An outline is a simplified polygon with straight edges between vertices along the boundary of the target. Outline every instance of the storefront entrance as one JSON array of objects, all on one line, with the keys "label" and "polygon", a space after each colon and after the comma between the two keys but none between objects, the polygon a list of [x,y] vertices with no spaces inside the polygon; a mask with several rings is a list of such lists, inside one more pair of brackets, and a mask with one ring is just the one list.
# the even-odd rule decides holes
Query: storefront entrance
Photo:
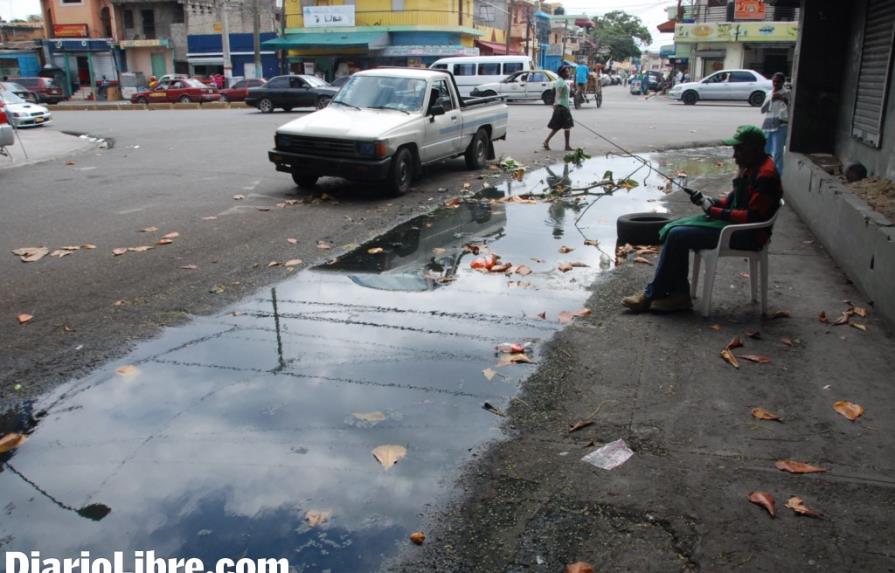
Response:
[{"label": "storefront entrance", "polygon": [[81,86],[89,87],[91,82],[90,79],[90,68],[88,56],[77,56],[76,59],[78,82]]},{"label": "storefront entrance", "polygon": [[167,73],[166,58],[165,53],[151,53],[151,65],[152,75],[159,77],[163,76]]}]

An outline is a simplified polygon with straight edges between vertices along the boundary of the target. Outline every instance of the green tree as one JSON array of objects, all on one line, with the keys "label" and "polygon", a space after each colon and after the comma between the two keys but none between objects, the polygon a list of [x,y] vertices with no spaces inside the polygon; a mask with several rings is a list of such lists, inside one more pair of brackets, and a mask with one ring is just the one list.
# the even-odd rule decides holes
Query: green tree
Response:
[{"label": "green tree", "polygon": [[608,48],[610,58],[616,61],[624,60],[630,57],[638,57],[642,53],[636,41],[638,41],[645,45],[652,43],[652,36],[639,17],[634,16],[622,11],[609,11],[601,17],[594,18],[595,27],[592,36],[599,48]]}]

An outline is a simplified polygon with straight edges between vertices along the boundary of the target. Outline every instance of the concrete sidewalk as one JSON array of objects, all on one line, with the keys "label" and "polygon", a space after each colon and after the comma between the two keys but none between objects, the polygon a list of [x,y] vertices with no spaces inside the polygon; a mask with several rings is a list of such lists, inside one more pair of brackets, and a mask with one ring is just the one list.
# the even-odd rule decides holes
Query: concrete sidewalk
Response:
[{"label": "concrete sidewalk", "polygon": [[[384,567],[390,571],[562,571],[565,564],[587,560],[598,571],[891,571],[895,547],[890,531],[895,481],[895,391],[890,368],[895,342],[880,317],[854,318],[868,330],[822,323],[817,316],[823,310],[832,322],[852,303],[864,307],[859,294],[790,209],[784,208],[775,228],[770,264],[770,309],[790,311],[792,317],[762,320],[755,305],[749,304],[748,264],[727,258],[719,266],[712,317],[706,320],[696,313],[632,315],[622,309],[620,299],[643,288],[652,275],[653,266],[627,264],[597,288],[588,305],[594,313],[562,331],[538,360],[541,366],[510,409],[506,426],[514,437],[491,448],[465,473],[463,499],[434,519],[424,548],[408,548],[401,564]],[[635,453],[630,460],[609,472],[580,461],[582,456],[621,437]],[[737,335],[745,344],[734,353],[766,355],[771,363],[758,365],[741,359],[737,370],[722,360],[719,352]],[[775,461],[792,459],[826,468],[827,472],[798,475],[777,470]],[[833,403],[843,399],[863,405],[867,412],[853,423],[833,410]],[[770,492],[776,499],[776,519],[746,498],[753,491]],[[799,515],[784,506],[793,495],[824,514],[823,520]],[[753,419],[750,409],[760,406],[783,417],[783,423]],[[682,193],[670,196],[672,210],[681,214],[694,212]],[[592,425],[570,434],[569,425],[596,412]],[[730,179],[719,177],[699,187],[721,192]]]},{"label": "concrete sidewalk", "polygon": [[50,127],[35,127],[37,128],[18,129],[15,144],[6,148],[7,156],[0,156],[0,170],[24,165],[28,165],[63,158],[97,148],[99,142],[62,133]]}]

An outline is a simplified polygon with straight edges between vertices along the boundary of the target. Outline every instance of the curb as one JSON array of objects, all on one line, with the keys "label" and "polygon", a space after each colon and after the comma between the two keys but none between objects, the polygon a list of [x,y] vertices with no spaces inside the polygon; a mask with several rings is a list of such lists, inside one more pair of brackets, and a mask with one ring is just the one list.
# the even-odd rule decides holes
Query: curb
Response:
[{"label": "curb", "polygon": [[123,103],[113,104],[73,104],[61,105],[55,104],[47,106],[52,112],[79,111],[133,111],[185,109],[194,110],[247,109],[251,107],[243,102],[214,102],[196,103],[160,103],[138,104]]}]

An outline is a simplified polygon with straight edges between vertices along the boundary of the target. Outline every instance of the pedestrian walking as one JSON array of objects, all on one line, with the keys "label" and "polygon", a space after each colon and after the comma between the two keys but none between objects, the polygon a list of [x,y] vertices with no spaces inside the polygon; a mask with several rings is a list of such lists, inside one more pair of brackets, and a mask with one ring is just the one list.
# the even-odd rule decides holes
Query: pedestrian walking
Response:
[{"label": "pedestrian walking", "polygon": [[765,150],[773,159],[778,173],[782,173],[784,159],[783,155],[788,129],[790,91],[784,87],[785,75],[778,71],[772,77],[773,90],[762,106],[761,111],[766,114],[762,127],[767,139]]},{"label": "pedestrian walking", "polygon": [[552,116],[547,126],[551,130],[548,136],[543,143],[544,150],[550,150],[549,142],[559,130],[564,130],[565,146],[565,151],[574,151],[570,144],[570,131],[574,126],[573,120],[570,109],[570,90],[567,81],[569,74],[569,67],[564,67],[559,70],[559,77],[554,83],[554,108]]}]

